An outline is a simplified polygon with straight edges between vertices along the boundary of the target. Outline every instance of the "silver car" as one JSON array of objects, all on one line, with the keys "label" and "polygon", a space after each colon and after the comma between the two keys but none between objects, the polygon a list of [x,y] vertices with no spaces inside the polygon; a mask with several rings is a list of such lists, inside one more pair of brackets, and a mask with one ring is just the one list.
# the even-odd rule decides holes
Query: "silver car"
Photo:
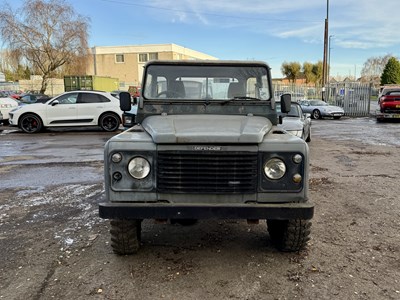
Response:
[{"label": "silver car", "polygon": [[[291,109],[289,113],[285,114],[279,113],[282,118],[282,124],[279,124],[278,127],[281,128],[294,135],[301,138],[307,142],[311,142],[311,114],[303,112],[301,106],[296,102],[291,102]],[[280,111],[280,104],[278,101],[276,104],[278,113]]]},{"label": "silver car", "polygon": [[310,113],[312,118],[315,119],[320,119],[324,117],[332,117],[335,119],[339,119],[344,115],[344,111],[343,108],[336,106],[332,106],[321,100],[301,100],[303,101],[299,101],[299,102],[304,113]]}]

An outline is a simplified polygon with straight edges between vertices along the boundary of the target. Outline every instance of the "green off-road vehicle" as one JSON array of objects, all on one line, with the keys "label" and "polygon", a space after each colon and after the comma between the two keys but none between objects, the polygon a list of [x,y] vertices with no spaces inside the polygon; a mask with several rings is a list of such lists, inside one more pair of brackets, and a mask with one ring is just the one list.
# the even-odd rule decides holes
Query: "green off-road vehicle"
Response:
[{"label": "green off-road vehicle", "polygon": [[[140,246],[141,234],[141,224],[144,219],[169,220],[186,224],[198,219],[246,219],[253,224],[261,219],[266,220],[270,237],[279,250],[286,251],[297,251],[303,249],[309,238],[314,206],[308,200],[308,182],[309,152],[307,144],[302,140],[276,127],[279,121],[272,89],[270,69],[265,63],[246,61],[152,61],[145,65],[141,96],[137,100],[136,125],[109,140],[105,147],[105,184],[106,202],[99,204],[99,217],[111,220],[111,245],[115,253],[123,255],[137,252]],[[128,112],[131,108],[131,96],[127,93],[120,93],[121,109]],[[290,111],[291,95],[285,94],[280,97],[280,106],[283,113]]]}]

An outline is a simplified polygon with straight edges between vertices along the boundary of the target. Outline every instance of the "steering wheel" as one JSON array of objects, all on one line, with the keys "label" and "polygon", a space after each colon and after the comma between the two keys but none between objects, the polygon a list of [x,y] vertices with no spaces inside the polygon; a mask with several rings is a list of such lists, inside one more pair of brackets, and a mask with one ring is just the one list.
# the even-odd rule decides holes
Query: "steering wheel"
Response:
[{"label": "steering wheel", "polygon": [[167,97],[179,98],[183,95],[175,91],[171,90],[165,90],[167,91],[163,91],[157,94],[156,97],[158,98],[163,95],[165,95]]}]

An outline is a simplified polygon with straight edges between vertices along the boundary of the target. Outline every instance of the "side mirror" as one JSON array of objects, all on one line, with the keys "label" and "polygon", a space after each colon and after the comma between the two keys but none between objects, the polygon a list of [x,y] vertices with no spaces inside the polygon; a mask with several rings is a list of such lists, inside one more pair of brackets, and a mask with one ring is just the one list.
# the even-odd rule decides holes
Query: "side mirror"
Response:
[{"label": "side mirror", "polygon": [[282,94],[280,97],[281,108],[281,112],[283,113],[287,113],[290,112],[291,106],[291,94]]},{"label": "side mirror", "polygon": [[307,118],[310,118],[311,120],[311,114],[310,113],[306,113],[303,115]]},{"label": "side mirror", "polygon": [[127,92],[121,92],[119,96],[120,104],[120,109],[123,111],[130,111],[131,109],[132,104],[131,103],[131,95]]},{"label": "side mirror", "polygon": [[54,106],[59,104],[59,102],[60,101],[56,100],[52,102],[51,105]]}]

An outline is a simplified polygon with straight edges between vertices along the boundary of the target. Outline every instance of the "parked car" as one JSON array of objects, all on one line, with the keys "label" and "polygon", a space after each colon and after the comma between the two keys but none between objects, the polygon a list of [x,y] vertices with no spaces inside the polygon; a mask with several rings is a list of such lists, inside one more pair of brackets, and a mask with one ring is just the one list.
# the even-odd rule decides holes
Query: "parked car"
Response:
[{"label": "parked car", "polygon": [[[287,114],[279,113],[282,118],[282,123],[277,126],[285,130],[293,135],[301,138],[307,142],[311,142],[311,114],[303,112],[301,106],[296,102],[291,102],[291,110]],[[280,106],[280,102],[276,102],[276,108],[277,112],[281,112]]]},{"label": "parked car", "polygon": [[43,94],[27,94],[23,96],[18,100],[20,103],[21,104],[30,104],[39,102],[41,103],[45,103],[50,99],[52,98],[47,95]]},{"label": "parked car", "polygon": [[5,94],[1,92],[0,93],[0,112],[2,113],[3,117],[3,123],[8,124],[9,114],[10,111],[19,106],[17,100],[14,99],[9,97]]},{"label": "parked car", "polygon": [[115,131],[120,127],[122,115],[122,112],[119,106],[119,100],[107,92],[91,91],[71,91],[62,94],[43,103],[35,103],[28,105],[23,105],[14,109],[9,113],[11,126],[17,126],[26,133],[36,133],[47,127],[99,126],[106,131]]},{"label": "parked car", "polygon": [[326,117],[332,117],[335,119],[339,119],[344,115],[344,111],[343,108],[336,106],[332,106],[321,100],[301,100],[303,101],[299,101],[299,102],[304,113],[310,113],[312,118],[315,119],[320,119]]}]

